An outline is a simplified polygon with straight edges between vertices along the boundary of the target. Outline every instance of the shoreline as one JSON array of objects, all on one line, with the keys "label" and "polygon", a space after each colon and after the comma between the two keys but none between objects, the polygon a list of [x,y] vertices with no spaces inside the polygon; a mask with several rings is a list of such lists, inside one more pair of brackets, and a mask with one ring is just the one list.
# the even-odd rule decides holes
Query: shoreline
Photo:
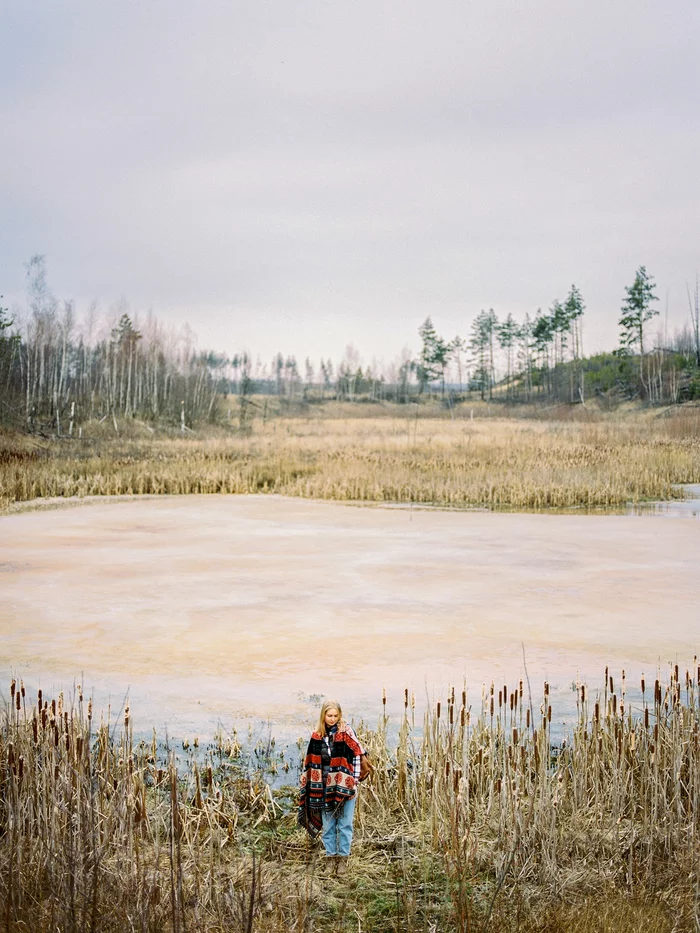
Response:
[{"label": "shoreline", "polygon": [[[650,500],[618,507],[593,507],[573,506],[566,508],[555,507],[538,509],[478,506],[453,506],[425,503],[310,498],[280,493],[210,493],[160,494],[146,493],[142,494],[100,495],[40,498],[12,503],[0,509],[0,517],[28,512],[49,511],[94,505],[141,501],[168,500],[176,501],[188,496],[255,499],[278,499],[340,505],[352,508],[425,512],[507,514],[611,516],[638,515],[666,516],[677,505],[698,504],[697,518],[700,517],[700,483],[678,484],[678,488],[692,492],[681,499]],[[696,517],[694,511],[691,516],[682,517]]]}]

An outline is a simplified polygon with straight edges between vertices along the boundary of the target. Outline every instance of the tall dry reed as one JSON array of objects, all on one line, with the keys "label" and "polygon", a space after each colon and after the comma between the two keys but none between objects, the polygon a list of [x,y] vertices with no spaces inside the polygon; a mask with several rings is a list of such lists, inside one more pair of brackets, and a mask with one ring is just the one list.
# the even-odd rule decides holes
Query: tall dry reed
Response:
[{"label": "tall dry reed", "polygon": [[632,704],[624,675],[617,684],[606,671],[605,686],[594,696],[578,684],[578,711],[566,741],[553,740],[551,695],[547,684],[536,706],[521,683],[490,685],[474,707],[466,690],[452,690],[418,720],[408,691],[396,740],[384,714],[376,728],[359,730],[376,764],[372,783],[361,790],[350,879],[332,886],[319,876],[319,852],[295,826],[295,788],[275,788],[261,771],[248,771],[237,764],[238,746],[220,742],[178,773],[173,759],[160,760],[158,743],[135,743],[128,707],[119,733],[93,721],[92,708],[78,693],[72,705],[42,697],[30,703],[21,684],[13,684],[0,731],[0,922],[6,931],[67,931],[374,930],[622,930],[697,930],[700,897],[700,670],[695,669],[639,685]]},{"label": "tall dry reed", "polygon": [[116,495],[242,494],[265,493],[344,501],[430,504],[443,507],[484,507],[498,509],[616,509],[631,503],[682,497],[678,484],[700,482],[700,415],[669,418],[637,416],[627,421],[611,420],[588,423],[420,418],[410,415],[372,419],[286,418],[255,424],[252,433],[180,438],[146,435],[108,438],[102,429],[94,438],[88,425],[82,440],[44,442],[16,437],[0,440],[0,507],[41,498]]}]

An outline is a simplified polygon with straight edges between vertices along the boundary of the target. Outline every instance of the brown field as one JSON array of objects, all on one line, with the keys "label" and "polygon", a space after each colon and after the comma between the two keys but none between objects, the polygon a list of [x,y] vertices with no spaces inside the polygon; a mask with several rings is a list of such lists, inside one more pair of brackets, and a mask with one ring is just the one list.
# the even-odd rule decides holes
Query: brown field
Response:
[{"label": "brown field", "polygon": [[538,702],[530,698],[527,684],[491,685],[476,705],[458,689],[430,708],[419,727],[413,722],[413,699],[407,692],[397,742],[388,742],[385,715],[374,729],[359,727],[377,770],[362,791],[356,819],[356,836],[347,880],[331,882],[323,878],[321,846],[310,842],[295,820],[296,785],[279,786],[280,776],[294,781],[297,747],[279,752],[272,743],[246,764],[236,738],[221,736],[209,749],[191,750],[188,766],[178,772],[157,743],[135,745],[128,707],[120,735],[111,734],[79,692],[70,708],[61,697],[31,699],[14,683],[0,726],[0,912],[5,931],[203,931],[446,931],[649,931],[655,933],[697,930],[700,901],[700,764],[698,672],[672,669],[668,680],[635,685],[634,716],[627,685],[609,680],[596,696],[577,684],[577,717],[566,745],[556,747],[550,737],[551,706],[547,683]]},{"label": "brown field", "polygon": [[157,494],[272,493],[309,498],[348,501],[428,504],[443,507],[484,507],[492,509],[616,509],[631,503],[683,497],[676,484],[700,482],[700,408],[680,408],[668,411],[630,411],[608,416],[577,410],[584,420],[573,420],[569,409],[540,413],[527,409],[528,417],[495,418],[489,406],[465,406],[447,411],[426,406],[356,406],[331,404],[311,409],[305,416],[279,416],[252,420],[244,432],[219,427],[180,436],[157,431],[137,422],[86,423],[81,439],[46,439],[14,435],[0,438],[0,508],[40,498]]}]

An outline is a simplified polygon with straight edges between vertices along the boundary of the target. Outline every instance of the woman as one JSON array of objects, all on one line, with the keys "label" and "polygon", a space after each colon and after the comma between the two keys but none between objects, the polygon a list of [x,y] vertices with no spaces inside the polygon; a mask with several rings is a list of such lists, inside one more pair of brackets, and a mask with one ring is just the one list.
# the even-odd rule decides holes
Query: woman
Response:
[{"label": "woman", "polygon": [[343,720],[341,706],[337,701],[327,700],[322,704],[317,730],[312,733],[302,768],[299,810],[299,821],[314,839],[321,833],[326,855],[332,874],[345,875],[351,846],[358,782],[368,775],[369,767],[364,750],[352,728]]}]

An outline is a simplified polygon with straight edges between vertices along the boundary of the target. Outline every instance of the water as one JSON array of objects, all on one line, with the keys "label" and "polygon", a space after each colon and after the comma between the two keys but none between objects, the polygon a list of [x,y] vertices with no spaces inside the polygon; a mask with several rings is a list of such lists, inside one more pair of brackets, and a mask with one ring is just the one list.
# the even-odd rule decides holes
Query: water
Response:
[{"label": "water", "polygon": [[576,706],[572,683],[581,680],[601,688],[606,663],[617,678],[624,668],[631,685],[644,670],[649,678],[672,661],[687,667],[700,647],[699,503],[670,503],[637,515],[541,515],[364,508],[267,496],[233,497],[208,496],[105,502],[0,517],[0,671],[23,678],[31,695],[41,686],[47,695],[71,691],[76,682],[116,719],[128,694],[136,730],[209,741],[217,730],[253,723],[253,742],[272,731],[284,741],[306,733],[314,723],[320,695],[333,695],[351,716],[377,720],[384,687],[392,716],[402,710],[404,686],[415,693],[418,707],[466,681],[471,706],[478,710],[483,687],[493,681],[512,687],[528,673],[537,707],[544,678],[551,683],[555,718],[565,723]]},{"label": "water", "polygon": [[700,484],[688,484],[682,487],[685,491],[686,499],[639,504],[630,508],[630,514],[643,515],[656,515],[671,518],[700,518]]}]

